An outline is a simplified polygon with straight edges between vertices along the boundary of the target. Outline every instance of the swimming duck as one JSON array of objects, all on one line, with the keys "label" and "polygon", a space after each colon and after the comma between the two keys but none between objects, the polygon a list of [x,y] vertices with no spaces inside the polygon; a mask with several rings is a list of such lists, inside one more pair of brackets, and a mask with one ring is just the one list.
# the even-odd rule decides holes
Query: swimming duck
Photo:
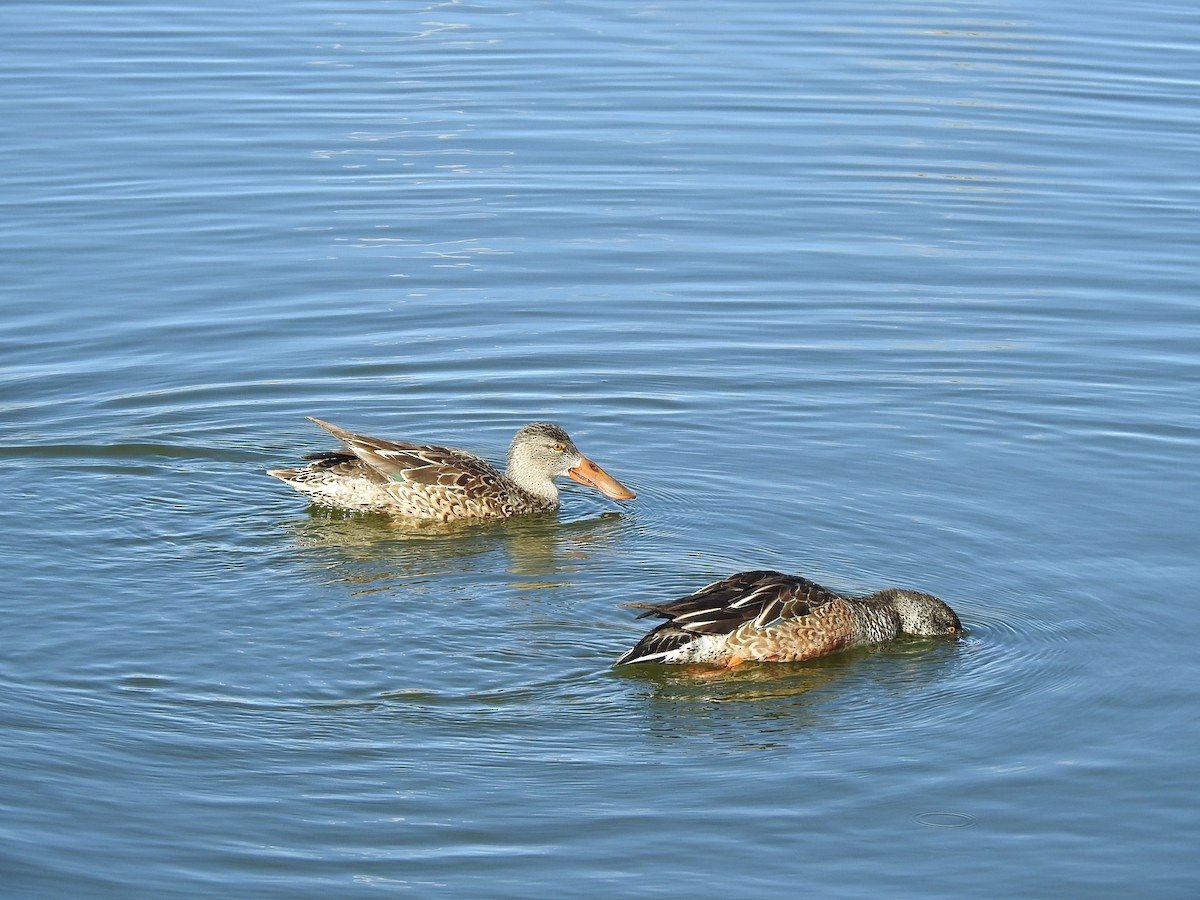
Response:
[{"label": "swimming duck", "polygon": [[354,433],[310,416],[309,420],[336,436],[348,449],[307,454],[302,458],[314,461],[303,467],[267,471],[315,502],[349,510],[385,512],[413,518],[443,522],[471,519],[502,518],[521,514],[554,511],[558,505],[558,489],[552,479],[564,475],[619,501],[636,496],[577,450],[567,433],[553,423],[528,423],[517,432],[508,451],[506,469],[502,473],[482,458],[461,449],[384,440]]},{"label": "swimming duck", "polygon": [[651,663],[683,664],[704,663],[733,667],[747,660],[791,662],[806,660],[858,646],[884,641],[902,634],[931,636],[961,633],[962,625],[950,607],[933,595],[891,587],[860,598],[843,597],[807,579],[774,571],[748,571],[729,576],[685,597],[666,603],[627,602],[621,606],[647,609],[639,618],[655,616],[667,619],[617,660],[616,664]]}]

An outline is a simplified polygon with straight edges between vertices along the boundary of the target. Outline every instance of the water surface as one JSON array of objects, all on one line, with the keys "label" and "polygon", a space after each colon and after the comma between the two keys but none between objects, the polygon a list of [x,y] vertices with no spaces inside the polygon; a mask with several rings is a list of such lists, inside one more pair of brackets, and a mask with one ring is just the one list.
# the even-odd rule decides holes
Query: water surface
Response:
[{"label": "water surface", "polygon": [[[12,897],[237,897],[622,895],[811,893],[837,897],[1194,896],[1198,724],[1197,508],[1196,69],[1200,16],[1186,3],[902,3],[353,3],[152,5],[7,4],[0,161],[6,175],[0,369],[5,651],[0,662],[0,872]],[[306,414],[374,435],[461,445],[498,460],[520,423],[551,419],[639,498],[624,506],[567,483],[559,515],[479,527],[404,531],[377,517],[320,512],[262,472],[331,445]],[[747,665],[715,678],[610,665],[644,630],[620,601],[670,598],[745,568],[782,568],[850,593],[897,583],[943,596],[970,628],[961,641],[906,641],[794,666]]]}]

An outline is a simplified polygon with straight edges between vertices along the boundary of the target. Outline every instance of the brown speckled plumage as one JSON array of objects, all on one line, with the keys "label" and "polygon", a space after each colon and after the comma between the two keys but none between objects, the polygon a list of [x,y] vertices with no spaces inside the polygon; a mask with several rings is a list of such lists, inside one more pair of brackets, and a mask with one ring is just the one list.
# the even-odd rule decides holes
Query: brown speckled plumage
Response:
[{"label": "brown speckled plumage", "polygon": [[503,518],[519,514],[554,511],[558,504],[558,490],[552,479],[564,475],[595,488],[617,500],[635,496],[580,453],[562,428],[548,423],[532,423],[519,430],[510,447],[506,470],[502,473],[485,460],[467,451],[446,447],[380,439],[350,432],[315,418],[310,419],[342,441],[347,449],[307,454],[308,466],[268,471],[317,503],[350,510],[383,512],[410,518],[441,522],[469,519]]},{"label": "brown speckled plumage", "polygon": [[709,585],[688,596],[666,603],[629,603],[624,605],[648,610],[641,615],[667,619],[617,660],[617,665],[642,662],[735,664],[743,660],[792,662],[806,660],[853,647],[888,640],[900,634],[936,635],[955,634],[963,629],[956,615],[944,602],[928,594],[891,588],[860,598],[846,598],[804,578],[773,571],[742,572]]}]

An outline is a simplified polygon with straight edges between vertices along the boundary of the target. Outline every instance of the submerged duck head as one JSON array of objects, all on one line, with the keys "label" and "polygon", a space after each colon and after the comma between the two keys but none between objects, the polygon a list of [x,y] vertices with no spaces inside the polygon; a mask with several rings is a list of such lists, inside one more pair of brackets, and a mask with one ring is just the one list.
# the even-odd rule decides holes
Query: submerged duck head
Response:
[{"label": "submerged duck head", "polygon": [[957,634],[964,631],[959,618],[947,604],[935,596],[915,591],[894,588],[890,588],[878,592],[870,597],[893,609],[898,615],[902,632],[913,635],[930,636]]}]

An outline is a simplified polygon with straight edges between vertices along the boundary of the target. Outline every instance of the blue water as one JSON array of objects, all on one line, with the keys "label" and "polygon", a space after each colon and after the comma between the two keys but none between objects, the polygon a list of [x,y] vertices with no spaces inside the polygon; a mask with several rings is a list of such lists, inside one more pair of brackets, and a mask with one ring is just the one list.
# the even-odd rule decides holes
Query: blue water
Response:
[{"label": "blue water", "polygon": [[[1184,2],[709,2],[49,3],[2,7],[0,361],[1,482],[0,882],[10,897],[684,896],[1195,897],[1200,683],[1198,338],[1200,13]],[[378,436],[452,444],[498,459],[520,423],[552,419],[639,498],[621,506],[567,482],[558,517],[415,533],[374,517],[322,513],[263,472],[333,443],[305,415]],[[645,630],[621,601],[670,599],[738,570],[774,567],[853,593],[897,583],[946,598],[970,629],[958,642],[908,640],[794,666],[747,665],[709,679],[660,667],[614,671],[610,663]]]}]

